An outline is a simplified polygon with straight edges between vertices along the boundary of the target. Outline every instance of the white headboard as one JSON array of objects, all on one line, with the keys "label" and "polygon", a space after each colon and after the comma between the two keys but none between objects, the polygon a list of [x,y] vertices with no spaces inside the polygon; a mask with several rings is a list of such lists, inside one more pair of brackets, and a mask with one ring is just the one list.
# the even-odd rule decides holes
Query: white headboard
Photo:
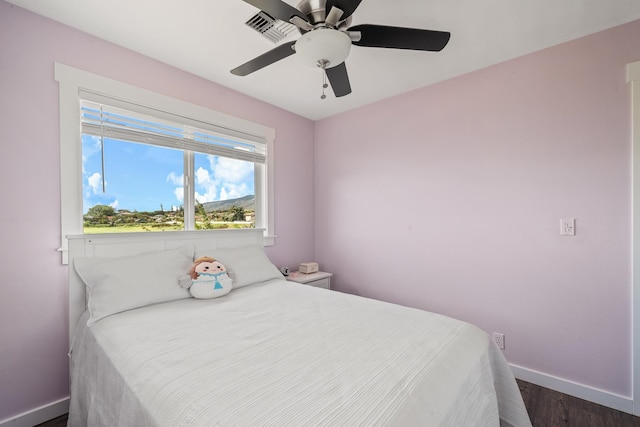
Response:
[{"label": "white headboard", "polygon": [[86,297],[85,284],[77,274],[74,267],[74,258],[79,257],[119,257],[154,251],[172,249],[187,244],[193,245],[196,251],[200,248],[207,249],[237,247],[251,245],[263,245],[263,229],[247,229],[241,230],[235,229],[233,230],[174,231],[170,232],[135,233],[101,234],[91,234],[68,236],[69,242],[69,339],[72,340],[78,320],[86,309]]}]

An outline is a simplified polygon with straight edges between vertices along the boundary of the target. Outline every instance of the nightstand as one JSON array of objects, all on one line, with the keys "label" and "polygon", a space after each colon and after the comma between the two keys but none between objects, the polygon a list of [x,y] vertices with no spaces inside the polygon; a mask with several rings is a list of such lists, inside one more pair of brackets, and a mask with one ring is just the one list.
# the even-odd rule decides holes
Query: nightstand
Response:
[{"label": "nightstand", "polygon": [[321,272],[317,272],[308,274],[300,273],[298,270],[289,274],[286,278],[288,281],[292,281],[298,283],[326,289],[330,289],[330,279],[333,273]]}]

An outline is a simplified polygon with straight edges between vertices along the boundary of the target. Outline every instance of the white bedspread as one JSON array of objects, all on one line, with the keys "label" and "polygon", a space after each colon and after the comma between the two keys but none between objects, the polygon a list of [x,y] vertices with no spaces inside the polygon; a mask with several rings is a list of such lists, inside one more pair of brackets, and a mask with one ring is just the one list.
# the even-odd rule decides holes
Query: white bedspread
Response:
[{"label": "white bedspread", "polygon": [[100,320],[92,328],[80,327],[73,344],[70,426],[403,426],[531,426],[519,390],[503,356],[484,332],[472,325],[436,314],[279,280],[234,290],[228,296],[212,300],[185,299],[129,311]]}]

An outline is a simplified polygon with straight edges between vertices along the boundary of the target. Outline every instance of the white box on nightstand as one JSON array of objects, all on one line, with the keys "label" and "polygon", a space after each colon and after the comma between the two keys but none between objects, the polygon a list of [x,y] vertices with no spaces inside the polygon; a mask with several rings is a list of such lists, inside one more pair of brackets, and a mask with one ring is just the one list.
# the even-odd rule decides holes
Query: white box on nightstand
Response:
[{"label": "white box on nightstand", "polygon": [[286,278],[287,280],[302,284],[308,285],[321,288],[330,289],[330,279],[333,273],[321,272],[321,271],[313,273],[307,274],[302,273],[298,271],[296,271],[289,274]]}]

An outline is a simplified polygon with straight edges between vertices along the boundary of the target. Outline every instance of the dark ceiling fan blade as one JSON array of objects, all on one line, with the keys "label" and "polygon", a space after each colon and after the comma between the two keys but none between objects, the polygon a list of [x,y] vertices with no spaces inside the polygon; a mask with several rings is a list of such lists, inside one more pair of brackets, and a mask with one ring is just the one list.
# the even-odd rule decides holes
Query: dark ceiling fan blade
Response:
[{"label": "dark ceiling fan blade", "polygon": [[246,2],[256,7],[270,15],[271,17],[279,19],[285,22],[289,22],[292,17],[298,17],[306,22],[307,18],[296,8],[280,0],[243,0]]},{"label": "dark ceiling fan blade", "polygon": [[419,29],[385,26],[378,25],[365,24],[352,27],[348,29],[349,33],[357,31],[361,33],[361,38],[357,41],[353,41],[353,44],[360,46],[417,50],[426,51],[440,51],[446,46],[450,38],[450,33],[447,32]]},{"label": "dark ceiling fan blade", "polygon": [[348,19],[347,18],[352,15],[359,5],[362,0],[328,0],[326,3],[326,14],[328,15],[332,8],[335,6],[342,10],[344,12],[340,20]]},{"label": "dark ceiling fan blade", "polygon": [[232,74],[240,76],[245,76],[267,66],[287,57],[295,53],[293,47],[295,40],[281,45],[237,67],[231,71]]},{"label": "dark ceiling fan blade", "polygon": [[341,97],[347,95],[351,93],[351,88],[346,67],[344,62],[337,66],[330,68],[326,69],[325,72],[330,83],[334,93],[336,97]]}]

